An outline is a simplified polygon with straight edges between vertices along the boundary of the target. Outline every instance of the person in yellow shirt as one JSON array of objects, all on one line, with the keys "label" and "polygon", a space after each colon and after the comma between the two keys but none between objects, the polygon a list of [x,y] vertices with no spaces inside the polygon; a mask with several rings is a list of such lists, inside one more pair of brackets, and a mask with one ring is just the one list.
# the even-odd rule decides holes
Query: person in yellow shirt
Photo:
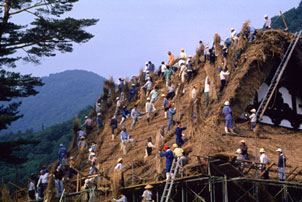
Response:
[{"label": "person in yellow shirt", "polygon": [[183,167],[184,163],[185,165],[186,157],[184,155],[184,150],[182,148],[178,147],[178,145],[177,144],[173,144],[173,148],[174,148],[173,152],[175,159],[176,157],[178,161],[179,159],[180,167]]},{"label": "person in yellow shirt", "polygon": [[169,59],[168,64],[171,66],[174,61],[174,55],[170,52],[172,51],[168,51]]},{"label": "person in yellow shirt", "polygon": [[75,162],[73,157],[70,157],[69,164],[69,169],[68,178],[71,179],[73,175],[73,174],[77,174],[77,172],[73,169],[75,165]]}]

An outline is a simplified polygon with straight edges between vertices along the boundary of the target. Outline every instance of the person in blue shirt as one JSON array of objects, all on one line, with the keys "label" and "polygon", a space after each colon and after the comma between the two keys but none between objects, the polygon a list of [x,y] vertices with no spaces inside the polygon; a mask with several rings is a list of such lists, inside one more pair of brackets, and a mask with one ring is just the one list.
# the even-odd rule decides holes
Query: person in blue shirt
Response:
[{"label": "person in blue shirt", "polygon": [[132,84],[132,87],[129,91],[129,96],[128,100],[130,103],[132,99],[137,93],[137,91],[135,87],[135,84]]},{"label": "person in blue shirt", "polygon": [[122,121],[121,119],[120,126],[128,117],[129,119],[130,114],[131,114],[129,110],[128,111],[127,106],[123,106],[122,117]]},{"label": "person in blue shirt", "polygon": [[128,142],[132,142],[132,146],[134,146],[134,140],[132,139],[130,139],[128,132],[128,130],[127,132],[125,125],[124,127],[123,125],[122,130],[120,134],[121,145],[123,150],[123,154],[126,155],[127,151],[127,144]]},{"label": "person in blue shirt", "polygon": [[58,153],[59,159],[59,163],[62,164],[62,160],[65,154],[66,156],[67,152],[67,151],[63,144],[60,144],[60,148]]},{"label": "person in blue shirt", "polygon": [[173,116],[176,112],[176,108],[172,109],[171,106],[171,104],[168,104],[168,109],[169,107],[168,113],[169,121],[167,129],[167,132],[171,131],[170,130],[170,128],[173,122]]},{"label": "person in blue shirt", "polygon": [[184,144],[184,140],[182,139],[183,133],[182,135],[182,131],[187,129],[187,127],[181,127],[181,123],[179,122],[177,122],[176,135],[176,143],[179,147]]},{"label": "person in blue shirt", "polygon": [[223,104],[225,105],[223,108],[222,112],[225,116],[225,122],[226,120],[225,129],[225,133],[227,134],[229,133],[228,128],[230,128],[231,133],[234,134],[235,134],[233,130],[232,112],[231,108],[228,106],[230,105],[229,101],[227,101]]},{"label": "person in blue shirt", "polygon": [[281,148],[279,148],[275,151],[277,152],[279,157],[278,158],[278,172],[279,180],[281,181],[285,181],[286,177],[285,175],[286,159],[285,154],[284,156],[283,152]]},{"label": "person in blue shirt", "polygon": [[100,111],[98,114],[97,112],[96,124],[97,122],[98,130],[98,136],[100,132],[102,127],[103,127],[102,119]]},{"label": "person in blue shirt", "polygon": [[163,97],[163,101],[164,113],[164,117],[167,118],[167,114],[169,109],[168,106],[169,102],[166,95],[164,94],[160,95]]},{"label": "person in blue shirt", "polygon": [[152,73],[153,71],[154,73],[155,68],[154,64],[150,61],[148,63],[148,71]]},{"label": "person in blue shirt", "polygon": [[163,153],[162,154],[159,150],[160,157],[164,157],[165,155],[166,159],[166,166],[165,170],[166,174],[166,180],[169,180],[171,177],[170,170],[172,165],[173,159],[174,158],[173,153],[170,149],[169,146],[165,145],[167,146],[164,146],[164,148],[165,152]]}]

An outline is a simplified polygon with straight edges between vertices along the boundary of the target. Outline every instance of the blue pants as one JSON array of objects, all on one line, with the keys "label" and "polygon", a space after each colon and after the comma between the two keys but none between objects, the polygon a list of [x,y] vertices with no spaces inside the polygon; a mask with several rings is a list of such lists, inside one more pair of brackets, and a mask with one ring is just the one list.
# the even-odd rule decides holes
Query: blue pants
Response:
[{"label": "blue pants", "polygon": [[63,192],[63,184],[62,180],[56,179],[55,180],[56,193],[56,197],[59,197]]},{"label": "blue pants", "polygon": [[114,135],[114,130],[118,127],[116,126],[112,126],[112,135]]},{"label": "blue pants", "polygon": [[173,121],[173,117],[169,117],[169,121],[167,129],[167,132],[171,131],[170,130],[170,126],[172,125]]},{"label": "blue pants", "polygon": [[166,165],[165,172],[170,172],[171,168],[172,165],[170,164],[171,165]]},{"label": "blue pants", "polygon": [[232,118],[228,118],[226,119],[226,123],[225,127],[231,128],[232,130],[233,126]]},{"label": "blue pants", "polygon": [[285,167],[280,167],[279,166],[278,171],[279,180],[284,181],[286,179],[285,176]]},{"label": "blue pants", "polygon": [[176,143],[179,147],[184,144],[184,140],[180,138],[177,138],[176,141]]},{"label": "blue pants", "polygon": [[68,178],[70,178],[71,179],[73,175],[73,174],[77,174],[77,173],[73,168],[69,168]]}]

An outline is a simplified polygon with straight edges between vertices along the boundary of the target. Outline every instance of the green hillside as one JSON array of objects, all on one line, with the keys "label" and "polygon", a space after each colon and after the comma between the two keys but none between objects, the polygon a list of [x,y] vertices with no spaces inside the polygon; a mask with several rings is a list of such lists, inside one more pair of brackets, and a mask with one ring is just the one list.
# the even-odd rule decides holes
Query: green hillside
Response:
[{"label": "green hillside", "polygon": [[[21,165],[14,165],[6,164],[0,161],[0,176],[2,176],[6,182],[11,181],[15,182],[20,185],[26,182],[31,173],[35,173],[38,174],[40,169],[42,165],[48,165],[58,159],[59,144],[63,143],[67,149],[72,139],[72,130],[74,122],[74,118],[59,124],[54,125],[42,131],[34,132],[32,130],[28,130],[23,133],[20,132],[18,133],[2,136],[0,140],[4,142],[9,141],[15,141],[21,138],[28,140],[36,140],[40,142],[39,144],[35,145],[24,145],[20,147],[21,151],[15,151],[14,154],[16,156],[29,158],[27,162]],[[92,109],[91,105],[82,110],[79,114],[79,118],[83,124],[84,121],[84,116],[88,114]]]},{"label": "green hillside", "polygon": [[94,73],[82,70],[71,70],[60,73],[52,74],[47,77],[42,77],[42,80],[45,85],[38,88],[39,94],[37,95],[22,99],[21,98],[22,104],[20,108],[20,113],[25,115],[14,123],[6,130],[1,132],[2,134],[6,133],[19,131],[23,132],[27,129],[32,129],[35,131],[41,130],[43,123],[45,128],[50,126],[67,120],[73,117],[77,113],[88,105],[93,105],[94,103],[102,92],[104,78]]},{"label": "green hillside", "polygon": [[[286,22],[290,32],[296,32],[301,30],[302,28],[302,0],[297,8],[293,8],[285,12],[284,15]],[[285,29],[285,27],[281,16],[276,16],[271,19],[272,21],[272,28],[275,29]]]}]

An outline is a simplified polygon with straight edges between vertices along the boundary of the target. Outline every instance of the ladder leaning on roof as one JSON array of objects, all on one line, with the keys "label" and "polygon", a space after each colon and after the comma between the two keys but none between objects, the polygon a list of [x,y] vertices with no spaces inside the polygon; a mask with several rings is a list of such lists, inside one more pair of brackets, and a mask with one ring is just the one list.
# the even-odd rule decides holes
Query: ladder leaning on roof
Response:
[{"label": "ladder leaning on roof", "polygon": [[168,202],[169,200],[169,199],[174,182],[174,180],[178,171],[178,169],[180,166],[180,160],[181,162],[180,158],[175,159],[174,157],[170,171],[170,174],[172,174],[171,179],[166,181],[166,182],[162,196],[160,202]]},{"label": "ladder leaning on roof", "polygon": [[293,37],[281,61],[275,73],[267,91],[256,113],[257,120],[262,120],[264,113],[267,108],[274,93],[279,83],[283,73],[294,50],[300,38],[302,30],[300,32],[296,32]]}]

